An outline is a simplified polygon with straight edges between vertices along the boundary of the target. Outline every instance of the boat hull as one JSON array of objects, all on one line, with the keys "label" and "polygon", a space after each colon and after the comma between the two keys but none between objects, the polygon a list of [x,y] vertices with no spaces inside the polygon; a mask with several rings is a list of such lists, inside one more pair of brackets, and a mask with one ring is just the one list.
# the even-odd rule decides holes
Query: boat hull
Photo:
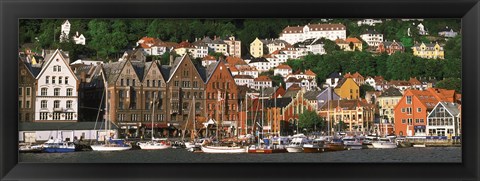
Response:
[{"label": "boat hull", "polygon": [[379,149],[392,149],[397,148],[397,145],[394,143],[377,142],[375,142],[371,144],[374,146],[372,147]]},{"label": "boat hull", "polygon": [[279,153],[285,153],[288,151],[285,149],[248,149],[248,153],[263,154]]},{"label": "boat hull", "polygon": [[75,150],[74,146],[73,148],[45,148],[44,147],[43,152],[48,153],[63,153],[74,152]]},{"label": "boat hull", "polygon": [[326,150],[329,151],[340,151],[345,150],[345,146],[343,145],[333,144],[329,144],[326,146]]},{"label": "boat hull", "polygon": [[316,147],[303,147],[303,152],[306,153],[319,153],[324,151],[324,148]]},{"label": "boat hull", "polygon": [[156,150],[167,149],[171,147],[167,145],[139,145],[140,149],[145,150]]},{"label": "boat hull", "polygon": [[246,148],[234,147],[216,147],[202,146],[201,149],[204,153],[247,153],[247,152]]},{"label": "boat hull", "polygon": [[128,150],[132,148],[131,146],[113,146],[97,145],[92,145],[91,147],[93,151],[121,151]]},{"label": "boat hull", "polygon": [[303,151],[302,147],[288,147],[286,148],[287,152],[292,153],[298,153],[303,152]]}]

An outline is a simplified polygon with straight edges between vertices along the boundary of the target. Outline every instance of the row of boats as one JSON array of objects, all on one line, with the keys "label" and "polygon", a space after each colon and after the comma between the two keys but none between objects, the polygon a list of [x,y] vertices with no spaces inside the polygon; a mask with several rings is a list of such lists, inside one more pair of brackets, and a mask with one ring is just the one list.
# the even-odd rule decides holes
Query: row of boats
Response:
[{"label": "row of boats", "polygon": [[[96,151],[122,151],[132,149],[133,147],[146,150],[157,150],[173,148],[184,148],[192,152],[215,153],[283,153],[287,152],[296,153],[302,152],[309,153],[315,153],[329,151],[354,150],[371,148],[384,149],[391,149],[399,147],[406,147],[413,146],[406,141],[392,137],[379,138],[370,136],[347,136],[341,137],[325,136],[311,139],[302,134],[298,134],[291,137],[279,137],[261,140],[256,144],[250,145],[237,142],[231,142],[228,144],[223,144],[219,142],[213,142],[211,139],[205,138],[190,142],[172,142],[166,139],[151,138],[151,140],[143,142],[137,142],[135,145],[122,139],[109,139],[103,144],[95,144],[90,146],[91,150]],[[72,142],[63,141],[59,139],[51,139],[42,144],[33,146],[29,145],[20,145],[19,152],[34,152],[61,153],[78,151],[78,147]]]}]

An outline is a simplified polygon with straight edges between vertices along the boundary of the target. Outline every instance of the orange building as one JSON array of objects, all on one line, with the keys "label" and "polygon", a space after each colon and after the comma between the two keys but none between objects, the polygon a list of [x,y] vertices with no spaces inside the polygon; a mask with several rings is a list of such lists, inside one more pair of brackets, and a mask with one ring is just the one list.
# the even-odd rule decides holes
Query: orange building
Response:
[{"label": "orange building", "polygon": [[403,96],[398,103],[394,109],[395,117],[395,134],[402,136],[426,136],[426,128],[427,116],[430,111],[434,108],[439,101],[452,102],[458,102],[456,98],[458,97],[454,90],[450,90],[433,88],[428,89],[423,91],[421,90],[414,90],[410,89],[406,90]]},{"label": "orange building", "polygon": [[238,89],[236,84],[231,73],[228,69],[223,60],[221,60],[209,65],[206,70],[207,76],[206,87],[205,91],[206,95],[206,113],[207,117],[216,120],[224,130],[226,134],[230,134],[231,137],[234,133],[233,131],[239,126],[237,122],[238,120]]}]

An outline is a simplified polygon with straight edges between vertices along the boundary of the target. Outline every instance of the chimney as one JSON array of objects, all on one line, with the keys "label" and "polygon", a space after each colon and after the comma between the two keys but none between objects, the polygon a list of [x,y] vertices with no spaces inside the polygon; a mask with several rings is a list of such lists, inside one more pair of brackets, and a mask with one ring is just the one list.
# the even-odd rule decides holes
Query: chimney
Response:
[{"label": "chimney", "polygon": [[170,57],[169,66],[172,66],[174,59],[173,55],[170,54]]}]

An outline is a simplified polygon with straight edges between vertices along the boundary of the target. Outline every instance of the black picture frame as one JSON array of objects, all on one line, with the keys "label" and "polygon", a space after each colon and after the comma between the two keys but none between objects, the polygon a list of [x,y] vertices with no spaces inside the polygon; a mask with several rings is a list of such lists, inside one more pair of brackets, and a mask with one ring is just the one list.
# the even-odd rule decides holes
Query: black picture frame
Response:
[{"label": "black picture frame", "polygon": [[[479,106],[478,85],[479,81],[480,39],[480,5],[478,0],[327,0],[323,1],[303,0],[246,0],[242,1],[228,0],[184,0],[140,1],[130,0],[126,1],[90,0],[81,1],[75,0],[40,0],[36,1],[26,0],[1,0],[0,5],[1,30],[0,39],[1,44],[0,81],[1,92],[0,97],[0,159],[0,179],[5,180],[152,180],[296,180],[302,179],[317,180],[433,180],[479,180],[479,174]],[[462,66],[463,128],[462,163],[330,163],[326,164],[316,163],[237,163],[207,164],[203,163],[193,164],[142,164],[120,163],[82,164],[18,163],[18,147],[17,100],[17,88],[18,18],[25,18],[325,18],[359,18],[364,17],[387,18],[462,18]]]}]

